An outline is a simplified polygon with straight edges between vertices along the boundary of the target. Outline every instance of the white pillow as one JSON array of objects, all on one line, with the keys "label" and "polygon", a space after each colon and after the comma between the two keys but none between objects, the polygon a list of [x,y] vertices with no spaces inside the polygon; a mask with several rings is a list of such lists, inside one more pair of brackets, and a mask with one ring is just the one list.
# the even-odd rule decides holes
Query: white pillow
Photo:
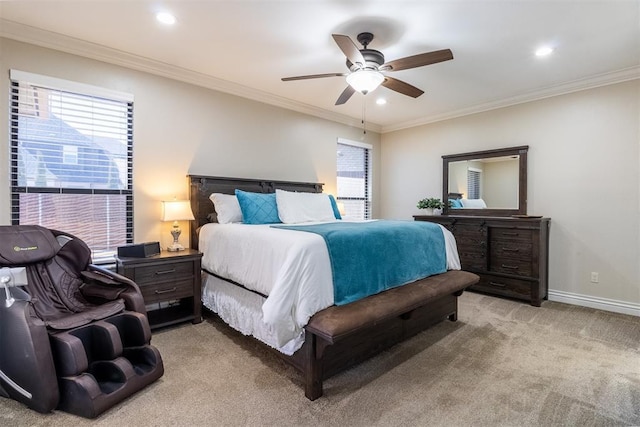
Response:
[{"label": "white pillow", "polygon": [[329,198],[327,194],[319,193],[290,192],[282,190],[276,189],[276,200],[278,211],[278,215],[281,221],[286,224],[299,223],[315,221],[335,221],[336,218]]},{"label": "white pillow", "polygon": [[487,208],[486,204],[483,199],[466,199],[462,198],[464,199],[460,199],[462,204],[464,208],[468,208],[479,209]]},{"label": "white pillow", "polygon": [[233,223],[242,223],[242,212],[236,196],[227,194],[217,193],[210,194],[210,199],[213,203],[216,211],[218,223],[222,224]]}]

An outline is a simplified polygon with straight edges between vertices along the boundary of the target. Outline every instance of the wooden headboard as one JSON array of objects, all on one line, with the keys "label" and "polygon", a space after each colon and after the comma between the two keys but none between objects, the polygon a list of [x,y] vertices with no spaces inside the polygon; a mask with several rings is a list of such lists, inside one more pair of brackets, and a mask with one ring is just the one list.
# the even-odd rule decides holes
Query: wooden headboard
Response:
[{"label": "wooden headboard", "polygon": [[209,198],[212,193],[235,194],[236,189],[244,191],[259,193],[273,193],[277,189],[289,191],[321,193],[323,189],[323,183],[292,182],[286,181],[278,181],[259,179],[250,179],[223,177],[216,177],[196,175],[188,175],[190,187],[190,202],[195,220],[191,222],[191,248],[198,249],[198,229],[205,224],[211,222],[217,222],[217,218],[213,204]]}]

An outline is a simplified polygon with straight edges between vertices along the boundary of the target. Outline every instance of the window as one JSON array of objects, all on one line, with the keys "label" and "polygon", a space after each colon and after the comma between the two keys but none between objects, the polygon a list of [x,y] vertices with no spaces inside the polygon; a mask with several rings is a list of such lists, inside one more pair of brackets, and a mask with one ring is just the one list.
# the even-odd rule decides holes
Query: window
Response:
[{"label": "window", "polygon": [[132,149],[133,98],[129,95],[77,83],[11,70],[11,151],[10,155],[11,209],[12,224],[36,224],[70,233],[84,240],[92,250],[94,262],[110,259],[118,246],[133,242]]},{"label": "window", "polygon": [[370,168],[371,145],[339,139],[337,146],[337,201],[344,203],[344,217],[352,219],[369,219],[371,216],[371,166]]},{"label": "window", "polygon": [[468,194],[468,199],[477,199],[481,198],[480,190],[481,174],[482,170],[472,168],[468,168],[467,174],[468,190],[467,188]]}]

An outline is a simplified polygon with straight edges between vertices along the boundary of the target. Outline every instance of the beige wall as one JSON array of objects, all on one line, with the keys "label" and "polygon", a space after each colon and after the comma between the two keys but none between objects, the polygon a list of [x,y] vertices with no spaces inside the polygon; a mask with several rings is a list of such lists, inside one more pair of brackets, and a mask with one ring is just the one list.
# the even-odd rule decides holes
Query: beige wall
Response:
[{"label": "beige wall", "polygon": [[[357,141],[362,141],[362,130],[322,119],[188,84],[72,55],[0,38],[0,70],[2,77],[0,87],[0,117],[8,117],[9,68],[98,86],[134,94],[134,232],[136,242],[160,240],[165,245],[170,243],[169,224],[160,223],[161,200],[188,197],[187,174],[258,178],[325,183],[325,192],[335,192],[336,174],[336,142],[339,137]],[[0,121],[0,224],[9,224],[8,137],[7,119]],[[373,185],[378,188],[380,135],[367,130],[365,142],[373,144]],[[373,193],[374,215],[377,215],[377,192]],[[186,243],[186,232],[180,240]]]},{"label": "beige wall", "polygon": [[483,174],[484,190],[482,194],[485,201],[488,207],[504,209],[513,209],[518,207],[519,200],[518,193],[519,159],[506,159],[502,161],[490,162],[484,162]]},{"label": "beige wall", "polygon": [[[640,79],[628,82],[592,89],[520,105],[385,134],[382,139],[381,217],[409,219],[416,211],[416,201],[425,197],[441,196],[441,155],[529,144],[528,213],[551,217],[550,248],[550,289],[557,292],[625,302],[640,311],[640,175]],[[599,272],[599,284],[590,283],[590,272]]]}]

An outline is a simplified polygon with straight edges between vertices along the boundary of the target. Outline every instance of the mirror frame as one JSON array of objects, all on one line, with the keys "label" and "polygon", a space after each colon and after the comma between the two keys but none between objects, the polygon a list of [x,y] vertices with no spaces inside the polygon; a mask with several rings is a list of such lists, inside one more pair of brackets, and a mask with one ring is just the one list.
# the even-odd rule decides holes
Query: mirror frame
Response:
[{"label": "mirror frame", "polygon": [[[443,199],[444,203],[443,214],[448,215],[493,216],[502,216],[523,215],[527,215],[527,158],[528,146],[519,146],[507,148],[488,150],[450,155],[443,155]],[[518,209],[449,209],[448,202],[449,164],[453,162],[507,156],[519,155],[519,187]]]}]

